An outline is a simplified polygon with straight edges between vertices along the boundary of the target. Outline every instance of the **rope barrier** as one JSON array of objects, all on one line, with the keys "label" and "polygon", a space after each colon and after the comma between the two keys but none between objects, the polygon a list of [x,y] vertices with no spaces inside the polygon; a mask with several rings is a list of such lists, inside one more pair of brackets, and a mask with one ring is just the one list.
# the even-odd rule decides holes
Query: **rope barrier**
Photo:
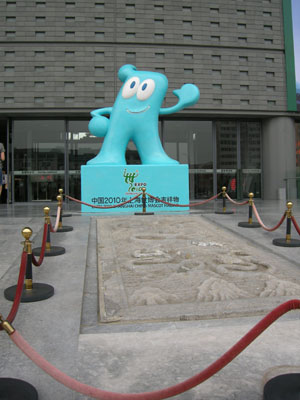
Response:
[{"label": "rope barrier", "polygon": [[280,227],[284,221],[286,217],[286,211],[283,215],[277,225],[272,228],[270,228],[265,225],[264,224],[261,219],[256,208],[255,204],[253,203],[252,207],[255,215],[259,223],[263,229],[270,232],[274,231]]},{"label": "rope barrier", "polygon": [[41,251],[39,256],[39,260],[36,259],[34,255],[33,253],[32,255],[32,261],[35,266],[39,267],[42,263],[44,259],[46,246],[47,238],[48,225],[45,222],[44,225],[43,238],[42,242]]},{"label": "rope barrier", "polygon": [[165,201],[148,193],[146,193],[149,197],[157,201],[170,206],[177,207],[193,207],[203,205],[217,198],[221,193],[221,192],[216,195],[208,199],[197,203],[183,204],[176,204]]},{"label": "rope barrier", "polygon": [[[22,295],[25,276],[26,271],[27,257],[27,253],[24,249],[22,253],[21,260],[19,274],[17,285],[16,294],[10,311],[6,319],[9,323],[13,322],[17,314],[21,300]],[[0,326],[0,330],[2,330],[3,329],[1,323]]]},{"label": "rope barrier", "polygon": [[53,227],[51,223],[51,219],[50,222],[50,229],[52,233],[56,233],[59,227],[59,226],[61,219],[61,205],[58,205],[55,226]]},{"label": "rope barrier", "polygon": [[[177,204],[165,201],[148,193],[145,194],[149,196],[149,197],[157,201],[173,207],[191,207],[200,206],[205,204],[215,199],[220,196],[221,192],[206,200],[197,203],[181,204]],[[106,209],[114,208],[122,206],[136,199],[143,194],[141,193],[131,199],[119,204],[110,206],[98,206],[87,203],[72,197],[68,195],[64,194],[64,196],[70,200],[93,208]]]},{"label": "rope barrier", "polygon": [[230,202],[237,206],[241,206],[245,205],[249,203],[249,200],[247,200],[243,202],[239,203],[240,202],[237,202],[230,197],[226,192],[225,195]]},{"label": "rope barrier", "polygon": [[[64,248],[60,246],[51,246],[51,219],[49,215],[50,209],[49,207],[44,207],[45,221],[45,225],[47,225],[47,231],[44,255],[44,257],[61,255],[65,253],[65,248]],[[35,255],[41,254],[43,252],[43,248],[42,247],[38,247],[38,248],[33,249],[32,253]],[[42,244],[43,246],[44,244],[44,240]]]},{"label": "rope barrier", "polygon": [[70,200],[93,208],[103,209],[107,209],[120,207],[124,205],[133,201],[142,195],[142,192],[134,197],[124,202],[120,203],[116,205],[106,206],[98,206],[83,202],[70,196],[65,194],[64,196]]},{"label": "rope barrier", "polygon": [[299,225],[298,225],[296,220],[294,216],[291,216],[292,221],[295,228],[299,235],[300,235],[300,229]]},{"label": "rope barrier", "polygon": [[8,321],[4,321],[0,315],[1,324],[2,328],[8,333],[10,338],[21,351],[39,367],[56,380],[72,390],[87,396],[102,400],[160,400],[175,396],[187,391],[205,381],[225,367],[234,359],[265,330],[280,317],[286,313],[293,310],[300,309],[300,300],[294,299],[281,304],[270,312],[262,319],[246,334],[233,346],[219,358],[199,373],[188,379],[182,382],[163,389],[150,392],[125,394],[121,393],[105,391],[85,384],[69,376],[61,371],[50,363],[32,348],[26,340],[22,337],[20,333],[13,328]]}]

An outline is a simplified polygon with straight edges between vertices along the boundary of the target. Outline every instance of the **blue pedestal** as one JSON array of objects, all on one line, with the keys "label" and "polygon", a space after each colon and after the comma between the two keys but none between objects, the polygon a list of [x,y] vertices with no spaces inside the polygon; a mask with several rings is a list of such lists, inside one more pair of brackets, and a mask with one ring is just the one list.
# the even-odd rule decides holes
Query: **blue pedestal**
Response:
[{"label": "blue pedestal", "polygon": [[[189,204],[189,178],[188,165],[121,165],[116,166],[106,165],[87,165],[81,167],[81,198],[83,202],[98,206],[110,206],[122,203],[132,198],[141,192],[143,187],[146,187],[146,192],[165,201],[177,204]],[[142,195],[138,199],[119,207],[105,209],[93,208],[82,204],[82,212],[98,212],[132,213],[142,211]],[[177,207],[169,206],[151,199],[147,196],[147,203],[146,211],[152,212],[179,211],[189,210],[189,207]]]}]

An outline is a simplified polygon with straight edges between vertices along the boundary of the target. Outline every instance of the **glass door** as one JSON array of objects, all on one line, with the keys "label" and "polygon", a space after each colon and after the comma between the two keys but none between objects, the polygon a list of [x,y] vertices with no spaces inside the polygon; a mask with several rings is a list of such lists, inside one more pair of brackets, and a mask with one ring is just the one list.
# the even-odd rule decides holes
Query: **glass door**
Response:
[{"label": "glass door", "polygon": [[228,195],[233,198],[237,198],[237,188],[239,183],[237,179],[238,164],[237,155],[237,123],[234,121],[218,121],[216,124],[216,156],[217,188],[217,192],[221,192],[223,186],[226,186]]},{"label": "glass door", "polygon": [[91,135],[88,130],[88,126],[89,120],[68,120],[67,146],[68,150],[67,165],[67,169],[69,173],[69,179],[67,183],[65,191],[71,196],[77,199],[81,199],[81,166],[86,164],[88,161],[96,156],[100,150],[101,146],[103,142],[103,138],[99,138]]},{"label": "glass door", "polygon": [[163,128],[163,142],[165,150],[169,156],[177,160],[182,164],[189,164],[189,175],[190,197],[191,200],[203,198],[210,198],[213,194],[213,156],[212,121],[177,121],[164,121]]},{"label": "glass door", "polygon": [[14,201],[21,202],[55,200],[58,194],[58,188],[64,187],[65,177],[65,124],[63,120],[15,120],[13,128],[13,158],[14,180]]},{"label": "glass door", "polygon": [[241,187],[242,197],[248,197],[250,192],[254,193],[255,198],[261,197],[261,126],[259,122],[252,121],[248,122],[240,122],[240,137],[241,159],[241,166],[242,170],[241,181]]},{"label": "glass door", "polygon": [[7,203],[9,195],[8,191],[9,187],[9,174],[10,170],[8,169],[9,163],[9,152],[7,136],[8,130],[7,128],[8,122],[6,119],[0,119],[0,143],[2,143],[5,150],[5,160],[3,161],[0,160],[2,175],[0,199],[0,203]]}]

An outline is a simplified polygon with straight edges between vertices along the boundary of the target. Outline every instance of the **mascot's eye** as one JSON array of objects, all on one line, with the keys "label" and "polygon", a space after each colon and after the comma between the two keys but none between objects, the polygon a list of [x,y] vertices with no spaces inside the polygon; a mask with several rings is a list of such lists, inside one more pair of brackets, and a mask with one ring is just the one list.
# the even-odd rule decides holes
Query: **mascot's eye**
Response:
[{"label": "mascot's eye", "polygon": [[140,81],[138,77],[132,77],[125,83],[122,92],[122,97],[126,99],[132,97],[137,91],[139,87]]},{"label": "mascot's eye", "polygon": [[152,94],[155,88],[155,84],[154,80],[150,79],[147,79],[140,84],[137,93],[137,98],[140,100],[145,100],[149,98]]}]

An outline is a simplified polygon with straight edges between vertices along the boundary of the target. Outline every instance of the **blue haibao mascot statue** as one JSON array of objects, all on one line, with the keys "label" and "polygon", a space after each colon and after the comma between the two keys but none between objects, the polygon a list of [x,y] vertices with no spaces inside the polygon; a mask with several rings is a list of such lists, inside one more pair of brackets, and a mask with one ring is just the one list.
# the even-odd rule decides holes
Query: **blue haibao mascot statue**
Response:
[{"label": "blue haibao mascot statue", "polygon": [[[100,153],[94,158],[88,161],[88,165],[126,165],[125,154],[128,142],[132,140],[136,145],[142,164],[168,165],[173,164],[178,164],[178,162],[168,157],[163,148],[159,137],[158,126],[158,121],[159,115],[167,115],[181,110],[186,107],[193,105],[197,102],[200,96],[200,92],[196,86],[192,84],[185,84],[179,89],[172,91],[179,100],[177,104],[172,107],[160,109],[168,88],[168,81],[165,75],[156,72],[142,71],[137,71],[136,67],[132,65],[125,65],[120,68],[118,75],[119,79],[124,83],[117,97],[113,107],[101,108],[91,112],[92,118],[88,127],[90,132],[97,137],[105,137]],[[104,115],[110,115],[109,119]]]}]

